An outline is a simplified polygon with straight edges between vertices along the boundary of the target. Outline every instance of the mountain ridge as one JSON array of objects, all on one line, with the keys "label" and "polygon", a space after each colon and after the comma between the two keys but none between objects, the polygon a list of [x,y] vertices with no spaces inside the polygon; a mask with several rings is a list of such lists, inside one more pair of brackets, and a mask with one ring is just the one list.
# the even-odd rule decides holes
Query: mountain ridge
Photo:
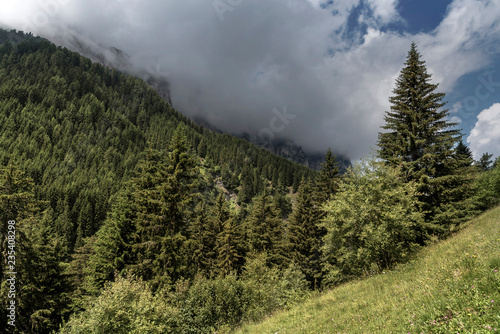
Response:
[{"label": "mountain ridge", "polygon": [[[169,80],[149,67],[145,69],[139,69],[134,66],[131,61],[131,57],[125,52],[115,47],[104,47],[93,42],[72,34],[70,38],[55,40],[56,44],[62,45],[71,50],[79,53],[95,62],[107,67],[114,68],[122,72],[140,77],[149,85],[171,106],[173,106]],[[298,163],[315,170],[320,170],[321,165],[324,161],[324,153],[306,153],[301,147],[291,140],[284,138],[277,138],[270,141],[266,140],[261,140],[256,136],[245,132],[240,134],[228,133],[237,137],[242,138],[277,155]],[[190,118],[196,123],[212,131],[220,133],[226,133],[210,123],[204,118],[198,116],[194,116]],[[351,163],[348,157],[337,153],[337,160],[341,173],[346,172]]]}]

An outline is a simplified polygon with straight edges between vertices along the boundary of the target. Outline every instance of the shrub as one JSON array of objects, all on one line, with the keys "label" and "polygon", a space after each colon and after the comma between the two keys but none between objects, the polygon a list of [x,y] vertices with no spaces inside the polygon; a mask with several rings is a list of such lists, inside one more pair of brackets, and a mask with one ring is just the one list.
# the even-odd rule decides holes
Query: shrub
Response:
[{"label": "shrub", "polygon": [[72,316],[68,322],[62,327],[60,332],[69,334],[86,333],[116,333],[135,333],[139,334],[146,333],[177,333],[177,312],[163,301],[153,296],[148,285],[142,281],[131,278],[118,278],[115,282],[108,284],[101,294],[97,298],[90,302],[86,310]]},{"label": "shrub", "polygon": [[323,250],[326,261],[325,267],[329,283],[338,283],[365,274],[371,274],[384,268],[389,267],[397,261],[404,261],[417,247],[416,239],[421,238],[425,231],[423,216],[418,209],[419,204],[416,195],[416,187],[414,183],[404,183],[397,169],[386,167],[383,163],[370,160],[358,165],[350,170],[341,182],[339,192],[334,199],[326,203],[323,208],[327,214],[323,220],[323,226],[327,229]]},{"label": "shrub", "polygon": [[180,313],[181,333],[192,334],[211,333],[215,331],[220,327],[226,325],[233,326],[241,321],[245,308],[243,300],[244,292],[242,283],[235,278],[234,274],[229,276],[212,280],[201,278],[196,280],[188,291],[186,297],[181,306]]}]

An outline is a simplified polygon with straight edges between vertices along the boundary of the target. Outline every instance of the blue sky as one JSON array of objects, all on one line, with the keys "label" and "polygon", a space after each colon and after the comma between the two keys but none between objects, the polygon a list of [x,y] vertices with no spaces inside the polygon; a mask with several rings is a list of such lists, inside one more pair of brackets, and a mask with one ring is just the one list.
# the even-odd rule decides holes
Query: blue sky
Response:
[{"label": "blue sky", "polygon": [[407,0],[405,1],[400,1],[397,6],[397,9],[401,17],[407,23],[400,28],[412,34],[421,33],[427,33],[431,32],[436,28],[437,28],[446,15],[447,6],[453,1],[441,0]]},{"label": "blue sky", "polygon": [[2,2],[0,26],[34,32],[69,48],[75,48],[75,38],[114,61],[106,47],[114,46],[129,54],[130,70],[145,69],[170,81],[173,105],[189,116],[200,116],[229,133],[248,132],[256,136],[289,138],[309,152],[324,152],[329,147],[356,160],[374,148],[397,76],[403,65],[412,41],[416,42],[419,50],[441,92],[445,93],[451,120],[458,122],[477,159],[484,151],[500,156],[500,13],[500,0],[286,0],[198,0],[168,1],[146,0],[7,0]]}]

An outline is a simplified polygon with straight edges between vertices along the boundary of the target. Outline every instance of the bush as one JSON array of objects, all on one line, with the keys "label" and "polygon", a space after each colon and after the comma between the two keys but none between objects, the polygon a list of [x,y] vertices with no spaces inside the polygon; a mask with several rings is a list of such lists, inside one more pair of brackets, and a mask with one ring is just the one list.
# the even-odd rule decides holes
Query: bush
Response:
[{"label": "bush", "polygon": [[287,308],[303,300],[309,295],[308,282],[299,267],[292,263],[285,271],[281,272],[276,267],[270,268],[266,265],[267,261],[267,254],[259,254],[257,255],[251,255],[245,266],[242,278],[245,289],[245,301],[246,307],[245,320],[250,321],[257,321],[274,311],[281,308]]},{"label": "bush", "polygon": [[197,279],[188,291],[185,299],[182,303],[180,313],[181,333],[192,334],[211,333],[217,330],[224,325],[234,326],[240,322],[244,313],[245,309],[243,285],[233,274],[226,277],[213,280],[202,278]]},{"label": "bush", "polygon": [[493,169],[487,171],[480,174],[476,181],[476,203],[479,209],[484,210],[491,208],[498,204],[500,201],[500,163],[496,162]]},{"label": "bush", "polygon": [[351,168],[340,184],[339,192],[334,199],[326,203],[323,208],[327,214],[323,220],[323,226],[327,229],[323,250],[326,260],[325,269],[327,273],[326,281],[330,283],[337,283],[363,275],[369,275],[392,265],[398,261],[404,261],[417,247],[416,238],[422,238],[424,227],[423,215],[419,212],[416,194],[416,187],[414,183],[404,183],[397,169],[387,167],[382,163],[370,160]]},{"label": "bush", "polygon": [[243,276],[239,280],[233,275],[213,280],[198,278],[188,290],[183,301],[181,301],[180,314],[181,333],[191,334],[220,332],[222,330],[234,328],[243,321],[257,321],[274,311],[278,309],[288,307],[308,297],[307,281],[298,267],[293,264],[282,273],[275,268],[269,268],[266,264],[268,258],[265,254],[253,255],[245,267]]},{"label": "bush", "polygon": [[68,322],[61,328],[60,333],[74,334],[81,333],[113,333],[117,334],[122,333],[135,333],[139,334],[146,333],[178,333],[177,326],[177,318],[178,314],[175,309],[170,307],[163,301],[153,296],[148,285],[140,280],[129,278],[119,278],[114,282],[109,284],[103,291],[101,295],[91,302],[89,304],[86,310],[72,316]]}]

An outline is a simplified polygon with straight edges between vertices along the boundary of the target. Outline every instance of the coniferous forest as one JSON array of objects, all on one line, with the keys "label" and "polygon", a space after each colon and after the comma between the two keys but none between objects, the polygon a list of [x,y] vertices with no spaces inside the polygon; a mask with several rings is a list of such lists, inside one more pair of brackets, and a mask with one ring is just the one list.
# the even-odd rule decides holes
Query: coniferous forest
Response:
[{"label": "coniferous forest", "polygon": [[[0,257],[2,330],[11,333],[200,333],[229,332],[244,322],[258,321],[275,310],[290,307],[315,293],[354,279],[371,276],[409,259],[422,247],[459,231],[470,218],[498,204],[500,197],[500,164],[486,153],[476,162],[455,124],[448,121],[444,97],[432,81],[416,45],[412,44],[390,100],[390,104],[374,155],[341,174],[330,149],[319,172],[277,156],[242,139],[204,129],[175,110],[142,80],[96,63],[44,39],[20,32],[0,30]],[[11,301],[15,300],[15,326],[5,325]],[[7,273],[15,267],[15,299]],[[15,244],[10,236],[15,230]]]}]

